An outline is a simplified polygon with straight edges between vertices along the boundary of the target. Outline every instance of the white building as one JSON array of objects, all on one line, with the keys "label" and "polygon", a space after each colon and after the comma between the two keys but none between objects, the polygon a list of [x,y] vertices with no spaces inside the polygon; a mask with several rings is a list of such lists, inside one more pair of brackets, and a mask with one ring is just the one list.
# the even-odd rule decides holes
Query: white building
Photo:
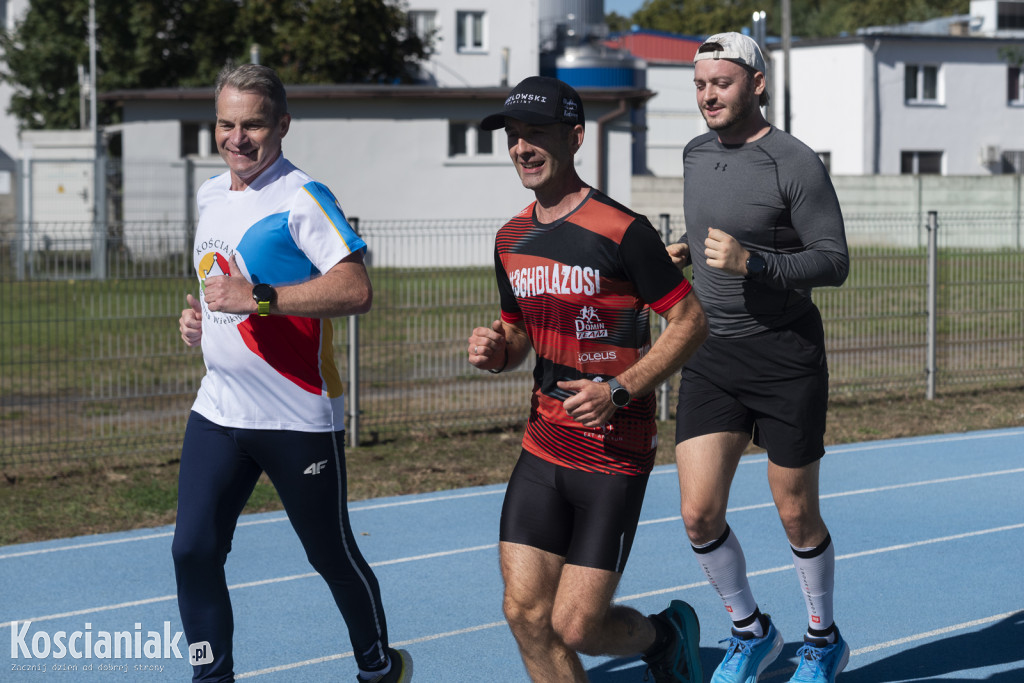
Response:
[{"label": "white building", "polygon": [[[946,175],[986,175],[1024,171],[1024,82],[1016,55],[1024,60],[1024,0],[975,0],[968,15],[900,26],[867,28],[854,37],[794,42],[790,51],[789,131],[820,153],[833,174],[867,175],[878,174],[936,173]],[[777,47],[771,50],[773,75],[770,79],[777,124],[784,127],[783,51]]]},{"label": "white building", "polygon": [[[470,218],[508,219],[532,201],[533,193],[523,188],[509,159],[503,131],[481,132],[478,122],[501,107],[509,88],[441,88],[430,86],[332,86],[288,86],[292,123],[282,148],[291,161],[334,191],[347,215],[363,218],[421,222]],[[227,169],[210,144],[210,126],[214,115],[213,87],[198,89],[167,89],[103,93],[102,98],[120,102],[123,108],[122,136],[124,188],[123,212],[126,244],[133,249],[132,234],[149,235],[162,224],[168,226],[168,239],[157,246],[148,241],[143,251],[155,254],[181,250],[180,226],[192,224],[194,193],[201,181]],[[646,100],[650,92],[636,89],[580,88],[586,119],[584,146],[575,158],[581,177],[628,205],[631,191],[631,130],[615,124]]]}]

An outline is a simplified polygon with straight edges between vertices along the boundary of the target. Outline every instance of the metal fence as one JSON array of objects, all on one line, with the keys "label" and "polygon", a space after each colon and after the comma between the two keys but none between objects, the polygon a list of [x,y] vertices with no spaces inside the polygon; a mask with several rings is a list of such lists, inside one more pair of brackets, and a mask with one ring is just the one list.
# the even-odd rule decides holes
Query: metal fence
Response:
[{"label": "metal fence", "polygon": [[[133,224],[132,241],[108,239],[103,278],[95,278],[96,254],[73,242],[90,226],[0,226],[0,246],[0,438],[0,466],[132,454],[177,454],[188,409],[203,372],[201,353],[180,343],[176,324],[187,292],[196,292],[196,282],[187,248],[189,233],[187,223]],[[929,288],[928,228],[914,215],[847,216],[852,262],[850,280],[841,288],[814,291],[826,325],[833,397],[924,394],[931,382],[941,390],[1024,385],[1024,252],[1020,247],[1020,225],[1014,213],[938,215],[934,286]],[[369,267],[375,291],[374,310],[356,320],[335,320],[336,355],[343,372],[356,379],[348,386],[350,435],[361,443],[430,431],[484,428],[521,421],[526,415],[532,379],[528,368],[495,376],[472,369],[465,360],[466,337],[474,326],[488,324],[499,314],[492,262],[493,236],[502,219],[429,224],[363,221],[359,230],[370,246]],[[669,240],[682,233],[682,218],[663,216],[660,223]],[[30,251],[21,247],[34,230],[50,238]],[[929,326],[929,301],[936,303],[936,315]],[[935,358],[934,373],[928,373],[930,355]]]}]

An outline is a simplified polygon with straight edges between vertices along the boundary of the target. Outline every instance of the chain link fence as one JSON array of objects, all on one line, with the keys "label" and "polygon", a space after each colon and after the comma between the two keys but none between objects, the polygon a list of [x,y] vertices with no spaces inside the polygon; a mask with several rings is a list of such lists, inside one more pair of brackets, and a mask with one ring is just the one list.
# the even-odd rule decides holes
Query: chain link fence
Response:
[{"label": "chain link fence", "polygon": [[[203,372],[201,353],[182,344],[176,324],[188,292],[196,293],[188,223],[168,221],[117,226],[107,235],[103,278],[96,278],[96,250],[79,243],[92,225],[0,225],[0,457],[0,466],[66,461],[110,455],[177,454],[187,415]],[[373,311],[357,319],[335,320],[335,352],[344,376],[356,377],[349,390],[350,432],[360,443],[418,433],[495,427],[520,422],[527,413],[532,379],[529,362],[522,369],[495,376],[475,370],[466,363],[466,340],[473,326],[490,324],[499,314],[493,268],[493,237],[503,218],[471,221],[413,222],[362,221],[358,229],[369,244],[368,265],[375,292]],[[850,278],[842,288],[819,288],[814,295],[825,319],[833,398],[925,393],[928,380],[928,276],[927,231],[916,214],[846,216],[852,261]],[[939,218],[936,299],[935,381],[940,390],[1024,385],[1024,256],[1016,214],[940,214]],[[672,241],[683,233],[682,217],[663,216],[662,231]],[[26,238],[34,233],[50,236],[26,250]]]}]

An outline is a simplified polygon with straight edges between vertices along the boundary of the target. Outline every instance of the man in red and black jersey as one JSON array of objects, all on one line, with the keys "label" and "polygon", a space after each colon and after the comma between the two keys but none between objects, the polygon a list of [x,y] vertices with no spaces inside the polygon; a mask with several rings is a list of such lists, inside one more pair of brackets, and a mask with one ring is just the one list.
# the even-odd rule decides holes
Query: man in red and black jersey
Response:
[{"label": "man in red and black jersey", "polygon": [[[555,78],[530,77],[513,89],[501,111],[482,120],[483,130],[506,129],[510,157],[524,187],[534,190],[536,200],[500,229],[496,238],[495,261],[502,316],[489,327],[476,327],[469,339],[469,363],[493,373],[516,367],[535,350],[534,387],[522,453],[508,484],[500,525],[500,562],[505,585],[504,610],[531,679],[548,681],[587,681],[578,653],[620,656],[642,654],[656,681],[701,681],[699,626],[691,606],[677,599],[662,613],[646,617],[633,609],[610,604],[631,548],[657,444],[654,389],[688,359],[707,335],[703,311],[688,283],[668,257],[658,234],[649,221],[581,181],[572,162],[584,139],[584,111],[578,92]],[[650,308],[667,319],[667,328],[652,346],[649,326]]]}]

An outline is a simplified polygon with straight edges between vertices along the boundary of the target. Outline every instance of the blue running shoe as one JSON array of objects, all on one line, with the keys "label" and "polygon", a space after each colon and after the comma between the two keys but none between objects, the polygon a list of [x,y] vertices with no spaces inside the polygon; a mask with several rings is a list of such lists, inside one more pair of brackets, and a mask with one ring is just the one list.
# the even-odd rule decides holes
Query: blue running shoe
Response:
[{"label": "blue running shoe", "polygon": [[645,681],[650,675],[656,683],[703,683],[703,674],[699,649],[700,628],[696,613],[688,603],[678,600],[673,600],[668,608],[656,615],[651,615],[651,619],[655,619],[667,626],[673,636],[662,651],[644,659],[648,666],[648,671],[645,675]]},{"label": "blue running shoe", "polygon": [[769,617],[769,627],[764,636],[759,638],[734,630],[731,637],[719,642],[729,643],[724,659],[716,669],[710,683],[755,683],[758,677],[779,655],[785,642]]},{"label": "blue running shoe", "polygon": [[834,683],[837,675],[845,668],[849,658],[850,650],[848,645],[837,631],[835,643],[829,643],[824,640],[814,639],[804,636],[805,643],[797,652],[799,664],[796,671],[790,681],[798,683]]}]

